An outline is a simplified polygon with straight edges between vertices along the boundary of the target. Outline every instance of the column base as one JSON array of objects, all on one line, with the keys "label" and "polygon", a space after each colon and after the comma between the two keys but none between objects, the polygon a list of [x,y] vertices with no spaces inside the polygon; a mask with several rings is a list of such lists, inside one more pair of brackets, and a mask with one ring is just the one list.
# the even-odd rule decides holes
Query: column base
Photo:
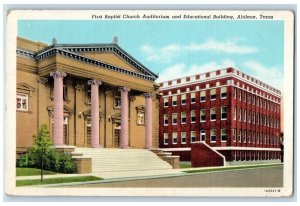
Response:
[{"label": "column base", "polygon": [[123,149],[129,149],[131,147],[127,146],[121,146],[118,148]]}]

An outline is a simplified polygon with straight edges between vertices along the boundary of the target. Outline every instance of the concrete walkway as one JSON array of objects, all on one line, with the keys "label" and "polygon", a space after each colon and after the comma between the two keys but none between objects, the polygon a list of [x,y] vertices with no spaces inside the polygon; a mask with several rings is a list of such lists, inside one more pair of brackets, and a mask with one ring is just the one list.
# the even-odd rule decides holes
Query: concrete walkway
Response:
[{"label": "concrete walkway", "polygon": [[[185,171],[200,170],[213,169],[220,168],[222,167],[202,167],[200,168],[189,168],[175,169],[155,170],[133,171],[114,171],[97,173],[79,174],[64,174],[48,175],[44,175],[44,179],[49,178],[68,177],[89,176],[94,176],[103,178],[103,179],[108,181],[112,181],[120,179],[136,179],[156,177],[164,177],[177,176],[188,175],[190,174],[183,172]],[[16,180],[37,179],[40,179],[40,175],[36,175],[38,176],[20,176],[16,177]],[[267,166],[278,165],[273,163],[269,164],[259,164],[259,166]],[[254,167],[257,165],[243,165],[238,167],[241,169],[244,167],[252,166]],[[236,166],[228,166],[225,168],[230,168],[234,169]]]}]

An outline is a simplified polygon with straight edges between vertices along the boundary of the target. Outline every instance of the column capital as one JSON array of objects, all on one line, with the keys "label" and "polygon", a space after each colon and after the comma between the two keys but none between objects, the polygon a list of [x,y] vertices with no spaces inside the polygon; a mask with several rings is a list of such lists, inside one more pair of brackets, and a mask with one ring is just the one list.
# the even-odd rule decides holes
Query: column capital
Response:
[{"label": "column capital", "polygon": [[154,96],[154,94],[150,93],[144,93],[143,95],[146,99],[149,98],[153,98]]},{"label": "column capital", "polygon": [[88,84],[90,85],[94,85],[98,86],[102,84],[102,82],[101,81],[93,80],[88,80]]},{"label": "column capital", "polygon": [[40,77],[38,77],[37,81],[42,84],[44,85],[48,82],[48,78]]},{"label": "column capital", "polygon": [[120,91],[127,92],[131,91],[130,88],[126,87],[121,87],[117,90]]},{"label": "column capital", "polygon": [[68,75],[64,72],[60,71],[54,71],[56,72],[51,72],[50,75],[51,76],[54,78],[63,78],[67,76]]}]

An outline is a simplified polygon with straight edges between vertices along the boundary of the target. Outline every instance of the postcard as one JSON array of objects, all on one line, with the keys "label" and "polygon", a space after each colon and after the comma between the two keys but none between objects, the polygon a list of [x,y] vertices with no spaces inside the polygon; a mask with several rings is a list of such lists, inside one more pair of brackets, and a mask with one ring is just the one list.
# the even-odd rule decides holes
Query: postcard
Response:
[{"label": "postcard", "polygon": [[11,10],[7,16],[6,41],[6,118],[6,195],[23,196],[171,196],[228,197],[287,197],[293,194],[293,167],[294,35],[294,13],[289,11],[192,10]]}]

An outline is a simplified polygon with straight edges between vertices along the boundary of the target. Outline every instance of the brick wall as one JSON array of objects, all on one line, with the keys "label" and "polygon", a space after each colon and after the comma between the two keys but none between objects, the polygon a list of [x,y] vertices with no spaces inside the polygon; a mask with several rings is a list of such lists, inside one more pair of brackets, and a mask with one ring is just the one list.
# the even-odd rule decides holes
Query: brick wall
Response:
[{"label": "brick wall", "polygon": [[220,166],[224,166],[224,161],[223,157],[207,145],[208,144],[202,143],[195,143],[191,144],[191,161],[192,167],[203,167]]}]

